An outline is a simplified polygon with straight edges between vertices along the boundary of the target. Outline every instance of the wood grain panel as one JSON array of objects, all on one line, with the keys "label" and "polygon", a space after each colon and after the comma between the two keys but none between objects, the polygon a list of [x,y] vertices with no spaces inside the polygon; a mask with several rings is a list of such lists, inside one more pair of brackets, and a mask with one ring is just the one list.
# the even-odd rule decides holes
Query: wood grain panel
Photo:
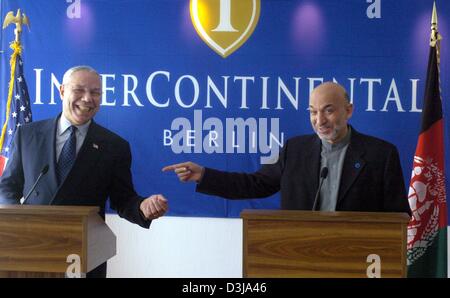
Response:
[{"label": "wood grain panel", "polygon": [[99,208],[86,206],[56,206],[0,205],[0,277],[63,277],[70,263],[67,263],[67,256],[74,254],[79,255],[81,262],[81,276],[116,254],[116,237],[98,214]]},{"label": "wood grain panel", "polygon": [[57,272],[65,272],[68,265],[66,262],[67,256],[71,254],[78,254],[83,261],[82,240],[83,231],[80,218],[71,216],[65,217],[57,216],[45,217],[37,215],[7,215],[3,214],[0,218],[0,269],[5,271],[14,270],[24,271]]},{"label": "wood grain panel", "polygon": [[385,222],[382,214],[368,215],[375,217],[372,221],[360,214],[340,214],[322,213],[323,217],[315,212],[301,212],[294,215],[290,211],[287,219],[280,215],[279,211],[275,211],[275,215],[271,218],[271,212],[260,212],[255,216],[244,213],[244,277],[366,277],[367,268],[371,263],[367,263],[367,257],[373,253],[381,257],[381,277],[401,277],[406,275],[406,217],[397,214],[397,220],[389,213]]}]

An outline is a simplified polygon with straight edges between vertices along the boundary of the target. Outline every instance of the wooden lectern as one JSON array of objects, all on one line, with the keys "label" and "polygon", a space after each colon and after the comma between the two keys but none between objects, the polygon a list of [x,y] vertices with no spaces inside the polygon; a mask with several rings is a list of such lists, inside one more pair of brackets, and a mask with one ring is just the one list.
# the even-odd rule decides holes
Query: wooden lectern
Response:
[{"label": "wooden lectern", "polygon": [[116,237],[98,214],[99,207],[69,206],[12,205],[0,205],[0,277],[65,277],[66,271],[70,265],[75,264],[73,259],[68,259],[68,255],[78,255],[81,261],[81,277],[85,277],[85,274],[115,255],[116,251]]},{"label": "wooden lectern", "polygon": [[381,277],[406,277],[406,248],[407,226],[410,217],[405,213],[345,212],[294,211],[290,210],[243,210],[241,214],[243,221],[243,277],[367,277],[368,267],[375,263],[370,255],[379,255]]}]

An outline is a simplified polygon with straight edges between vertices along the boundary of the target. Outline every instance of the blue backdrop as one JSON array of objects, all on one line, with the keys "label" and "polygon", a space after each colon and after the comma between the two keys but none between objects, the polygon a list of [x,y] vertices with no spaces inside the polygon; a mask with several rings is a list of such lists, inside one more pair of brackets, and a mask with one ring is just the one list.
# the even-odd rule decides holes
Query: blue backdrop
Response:
[{"label": "blue backdrop", "polygon": [[[269,157],[276,152],[277,143],[299,134],[312,133],[307,110],[309,91],[321,81],[335,80],[348,89],[356,109],[350,123],[359,131],[385,139],[395,144],[399,150],[406,183],[408,186],[420,122],[428,55],[432,0],[348,0],[344,1],[316,0],[283,1],[279,0],[204,0],[199,2],[230,3],[233,9],[238,1],[260,4],[260,15],[253,32],[238,49],[224,58],[206,44],[196,31],[191,20],[189,0],[87,0],[5,1],[1,3],[1,17],[11,10],[22,9],[31,20],[31,31],[25,28],[22,37],[25,74],[31,96],[34,121],[55,116],[62,110],[57,88],[65,70],[73,65],[86,64],[93,66],[103,75],[104,93],[101,110],[96,117],[96,121],[127,139],[131,143],[133,158],[132,172],[137,191],[143,195],[162,193],[170,200],[170,215],[189,216],[237,217],[243,208],[278,208],[279,195],[263,200],[230,201],[195,193],[195,185],[179,183],[174,174],[160,172],[163,166],[188,160],[229,171],[254,171]],[[441,83],[445,123],[445,145],[449,149],[450,73],[450,0],[437,0],[440,33],[443,37],[441,49]],[[14,38],[12,26],[1,32],[1,122],[5,120],[5,105],[9,72],[10,43]],[[239,20],[231,8],[231,23],[237,24]],[[449,156],[447,148],[446,169],[449,176]],[[248,128],[239,123],[238,117],[247,122]],[[217,14],[211,14],[212,22],[218,22]],[[271,136],[273,147],[266,146]]]}]

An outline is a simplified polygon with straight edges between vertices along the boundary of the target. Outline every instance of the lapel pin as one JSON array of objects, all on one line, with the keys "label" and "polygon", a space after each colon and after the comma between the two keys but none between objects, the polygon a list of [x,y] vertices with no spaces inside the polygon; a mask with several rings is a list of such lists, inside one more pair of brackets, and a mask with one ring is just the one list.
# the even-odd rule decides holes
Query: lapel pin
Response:
[{"label": "lapel pin", "polygon": [[93,143],[93,148],[95,149],[99,149],[99,146],[97,144]]},{"label": "lapel pin", "polygon": [[357,170],[358,169],[362,166],[361,165],[358,161],[357,164],[356,162],[354,166]]}]

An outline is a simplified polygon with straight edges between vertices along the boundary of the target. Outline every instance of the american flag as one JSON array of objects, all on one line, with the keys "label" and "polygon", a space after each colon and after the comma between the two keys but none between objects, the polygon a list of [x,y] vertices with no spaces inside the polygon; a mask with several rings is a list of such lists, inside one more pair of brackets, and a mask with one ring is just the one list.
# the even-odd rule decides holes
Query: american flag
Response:
[{"label": "american flag", "polygon": [[23,62],[21,56],[17,54],[16,59],[13,86],[13,92],[9,112],[7,116],[7,121],[2,130],[2,136],[3,142],[0,149],[0,176],[2,173],[10,152],[13,139],[17,128],[24,124],[28,123],[32,121],[32,117],[30,101],[28,90],[23,71]]}]

